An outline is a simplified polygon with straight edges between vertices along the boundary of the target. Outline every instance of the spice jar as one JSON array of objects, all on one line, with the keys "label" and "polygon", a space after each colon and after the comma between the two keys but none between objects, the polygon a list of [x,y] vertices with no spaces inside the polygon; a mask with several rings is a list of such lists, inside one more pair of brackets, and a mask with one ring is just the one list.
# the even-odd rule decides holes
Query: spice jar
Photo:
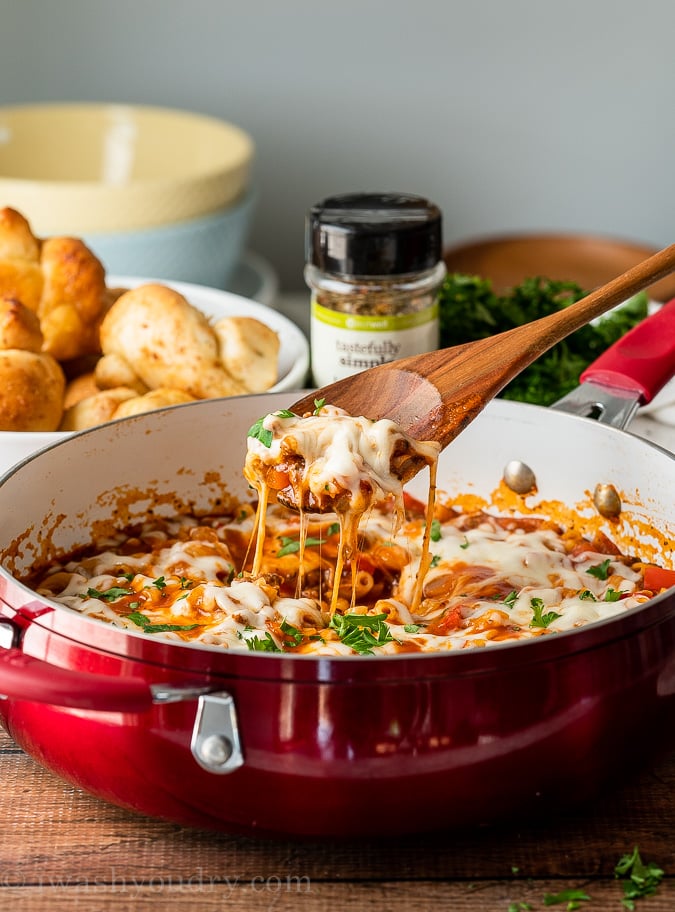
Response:
[{"label": "spice jar", "polygon": [[442,215],[436,204],[418,196],[386,193],[354,193],[330,197],[312,207],[306,218],[306,256],[305,279],[312,292],[311,309],[311,338],[312,372],[315,385],[322,386],[371,367],[400,358],[436,349],[439,343],[437,294],[446,272],[442,257]]}]

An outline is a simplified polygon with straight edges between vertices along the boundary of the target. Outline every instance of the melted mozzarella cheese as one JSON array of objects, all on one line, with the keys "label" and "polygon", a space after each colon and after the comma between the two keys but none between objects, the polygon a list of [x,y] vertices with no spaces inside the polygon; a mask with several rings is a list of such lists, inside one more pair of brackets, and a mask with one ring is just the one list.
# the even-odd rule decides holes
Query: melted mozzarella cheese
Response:
[{"label": "melted mozzarella cheese", "polygon": [[[37,590],[76,611],[137,632],[154,633],[151,626],[160,626],[156,636],[222,648],[298,652],[319,656],[336,656],[367,652],[386,655],[408,652],[441,652],[552,635],[606,619],[646,601],[641,572],[620,555],[572,549],[565,536],[553,528],[504,528],[496,517],[481,516],[481,521],[464,532],[461,516],[437,525],[431,546],[432,566],[424,577],[419,605],[413,603],[413,590],[423,552],[424,523],[418,519],[395,530],[390,510],[373,508],[363,525],[362,571],[374,586],[359,605],[342,607],[349,614],[361,614],[372,623],[382,618],[388,635],[381,645],[352,649],[348,637],[339,637],[321,590],[321,576],[335,569],[335,547],[330,545],[330,516],[310,531],[318,543],[307,547],[317,579],[306,591],[293,594],[300,568],[299,549],[279,558],[283,542],[296,541],[301,526],[298,517],[278,506],[268,513],[262,574],[237,576],[224,542],[196,542],[188,537],[195,521],[175,522],[170,535],[147,532],[144,554],[125,555],[123,544],[60,565],[44,576]],[[219,522],[217,534],[222,537],[239,524]],[[405,563],[399,572],[392,573],[394,556]],[[219,557],[201,553],[206,543]]]},{"label": "melted mozzarella cheese", "polygon": [[[439,445],[411,440],[390,421],[356,418],[335,407],[319,406],[315,415],[300,418],[286,411],[268,415],[251,430],[244,474],[260,496],[254,520],[249,507],[226,519],[182,516],[149,524],[126,537],[121,533],[92,546],[89,553],[55,565],[34,584],[39,592],[76,611],[136,632],[221,648],[331,656],[451,651],[554,635],[606,619],[646,601],[654,593],[644,590],[641,567],[620,554],[597,551],[598,540],[585,542],[577,532],[564,533],[542,519],[493,516],[487,513],[463,514],[444,507],[434,520],[435,467]],[[405,518],[403,480],[424,465],[430,468],[429,502],[424,516]]]},{"label": "melted mozzarella cheese", "polygon": [[[257,437],[249,436],[247,457],[244,472],[250,483],[259,491],[263,487],[258,466],[273,467],[283,465],[289,456],[300,457],[302,461],[302,488],[312,494],[319,503],[344,492],[348,493],[348,510],[362,513],[378,500],[389,494],[401,495],[403,482],[393,468],[394,459],[402,444],[428,465],[435,461],[439,451],[438,443],[415,441],[402,432],[395,423],[387,419],[373,421],[367,418],[352,416],[337,407],[323,405],[315,415],[301,417],[285,412],[268,414],[262,421],[262,429],[272,436],[268,444]],[[302,506],[303,498],[296,505]]]},{"label": "melted mozzarella cheese", "polygon": [[[254,433],[249,433],[244,475],[259,496],[256,518],[257,535],[252,571],[255,576],[261,571],[267,513],[270,500],[278,499],[299,510],[301,517],[307,512],[334,512],[338,519],[340,538],[334,576],[340,580],[344,565],[358,552],[358,537],[363,516],[377,501],[387,497],[392,498],[397,523],[404,519],[403,482],[426,465],[430,471],[428,515],[417,582],[413,595],[413,604],[419,603],[421,578],[426,567],[430,524],[435,493],[435,475],[440,445],[435,442],[421,442],[409,437],[393,422],[387,419],[376,421],[363,417],[356,417],[337,407],[320,405],[314,414],[301,417],[286,411],[269,414],[262,419]],[[333,586],[330,613],[335,613],[340,595],[338,586]],[[300,553],[304,556],[307,522],[300,533]],[[357,579],[355,568],[352,574],[352,600],[356,591]]]}]

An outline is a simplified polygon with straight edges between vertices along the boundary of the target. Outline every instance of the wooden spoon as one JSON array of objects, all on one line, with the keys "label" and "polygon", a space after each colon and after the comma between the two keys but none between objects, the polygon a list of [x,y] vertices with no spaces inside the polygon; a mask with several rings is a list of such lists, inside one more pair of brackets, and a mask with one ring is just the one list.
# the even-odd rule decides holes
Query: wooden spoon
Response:
[{"label": "wooden spoon", "polygon": [[436,440],[445,448],[512,379],[545,352],[567,336],[603,313],[675,270],[675,245],[674,243],[561,311],[487,338],[386,363],[330,384],[297,401],[290,409],[300,416],[315,409],[315,399],[325,399],[326,403],[344,408],[352,415],[391,419],[411,437],[421,440]]}]

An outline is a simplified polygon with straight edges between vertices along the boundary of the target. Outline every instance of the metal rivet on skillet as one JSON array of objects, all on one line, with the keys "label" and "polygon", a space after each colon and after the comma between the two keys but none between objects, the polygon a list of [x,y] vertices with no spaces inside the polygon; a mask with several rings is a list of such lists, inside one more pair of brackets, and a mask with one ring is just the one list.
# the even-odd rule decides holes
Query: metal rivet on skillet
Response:
[{"label": "metal rivet on skillet", "polygon": [[536,487],[536,477],[532,469],[524,462],[517,460],[512,460],[506,466],[503,473],[503,479],[506,485],[514,492],[520,494],[525,494],[533,491]]},{"label": "metal rivet on skillet", "polygon": [[595,486],[593,500],[596,508],[601,515],[608,518],[613,518],[620,515],[622,508],[621,498],[613,485],[600,483]]},{"label": "metal rivet on skillet", "polygon": [[222,735],[214,734],[210,734],[200,743],[198,748],[201,759],[208,764],[215,767],[224,765],[229,759],[232,754],[232,746],[228,738]]}]

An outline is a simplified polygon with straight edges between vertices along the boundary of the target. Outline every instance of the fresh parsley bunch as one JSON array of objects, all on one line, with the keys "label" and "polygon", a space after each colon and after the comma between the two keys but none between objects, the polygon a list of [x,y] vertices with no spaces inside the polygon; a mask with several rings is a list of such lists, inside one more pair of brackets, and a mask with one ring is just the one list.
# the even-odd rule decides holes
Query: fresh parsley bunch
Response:
[{"label": "fresh parsley bunch", "polygon": [[[440,345],[447,347],[491,336],[558,311],[585,296],[586,292],[574,282],[556,281],[541,277],[528,278],[504,295],[495,294],[489,279],[452,272],[444,279],[439,299]],[[580,375],[586,367],[630,329],[647,316],[648,297],[642,292],[600,319],[583,327],[545,353],[513,380],[500,394],[505,398],[545,405],[552,404],[578,385]]]}]

